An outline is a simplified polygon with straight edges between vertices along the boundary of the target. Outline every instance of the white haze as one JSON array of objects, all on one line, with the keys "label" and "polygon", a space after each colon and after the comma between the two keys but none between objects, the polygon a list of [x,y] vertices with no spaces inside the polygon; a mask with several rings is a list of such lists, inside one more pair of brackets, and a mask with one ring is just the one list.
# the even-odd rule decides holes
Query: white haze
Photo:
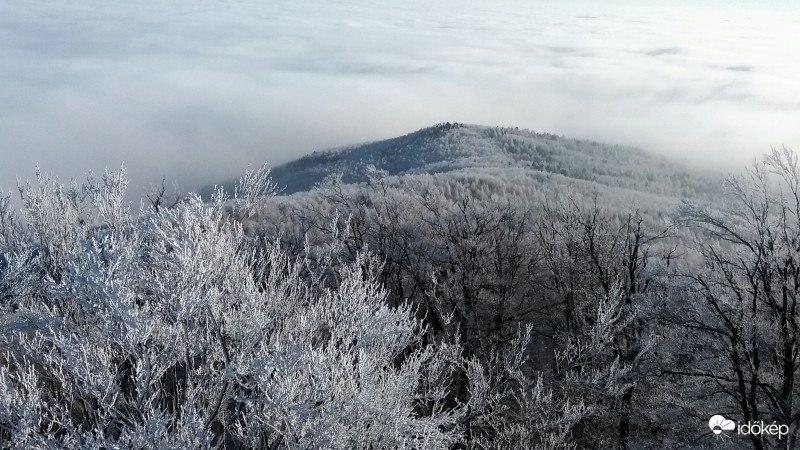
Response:
[{"label": "white haze", "polygon": [[618,2],[470,1],[284,1],[228,0],[58,1],[29,0],[24,2],[0,1],[0,189],[13,186],[17,177],[28,178],[36,162],[65,178],[126,163],[136,190],[165,176],[188,189],[240,173],[248,164],[285,162],[314,150],[395,136],[444,121],[515,126],[607,142],[632,145],[703,163],[737,164],[780,144],[800,148],[800,9],[772,2],[722,3],[646,6]]}]

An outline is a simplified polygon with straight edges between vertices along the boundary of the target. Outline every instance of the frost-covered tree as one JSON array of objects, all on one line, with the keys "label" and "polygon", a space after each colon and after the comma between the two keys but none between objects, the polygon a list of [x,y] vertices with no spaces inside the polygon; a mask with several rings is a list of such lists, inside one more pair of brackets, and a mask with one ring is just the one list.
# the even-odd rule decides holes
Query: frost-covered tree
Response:
[{"label": "frost-covered tree", "polygon": [[[298,236],[317,236],[310,241],[326,243],[324,236],[338,233],[346,244],[342,247],[351,259],[365,245],[385,262],[380,280],[389,288],[391,302],[413,301],[434,335],[461,343],[463,358],[479,362],[484,373],[481,379],[497,401],[475,406],[474,371],[462,370],[450,387],[458,401],[471,403],[471,412],[463,423],[471,443],[489,448],[490,437],[500,438],[501,430],[530,429],[535,421],[539,423],[529,439],[507,437],[509,441],[527,442],[522,447],[545,445],[540,430],[554,430],[559,422],[572,442],[575,428],[583,430],[582,446],[619,441],[624,417],[640,417],[631,406],[633,387],[641,387],[641,367],[651,341],[650,329],[644,332],[639,297],[649,289],[655,275],[656,243],[664,238],[634,213],[620,219],[598,209],[589,217],[587,211],[548,211],[538,216],[517,196],[484,196],[467,184],[444,183],[432,177],[409,177],[400,181],[374,169],[366,185],[349,185],[336,178],[307,195],[282,200],[273,204],[279,211],[294,211],[295,223],[282,229]],[[551,253],[552,262],[579,272],[582,282],[575,287],[580,298],[574,321],[567,323],[554,311],[565,307],[552,287],[561,273],[546,264],[544,250],[560,253],[571,248],[579,250],[573,262]],[[533,324],[524,361],[515,372],[500,363],[508,352],[518,352],[520,346],[514,344],[519,327]],[[520,413],[519,394],[533,391],[538,382],[552,401],[531,417]],[[573,417],[567,407],[582,406],[579,420],[557,422],[558,417]],[[541,232],[545,223],[560,234],[546,239]],[[275,224],[274,216],[264,214],[261,221]],[[278,233],[273,229],[264,229],[266,235]]]},{"label": "frost-covered tree", "polygon": [[[671,227],[652,223],[636,211],[614,213],[601,208],[596,197],[588,202],[573,198],[551,202],[544,206],[535,226],[534,235],[541,253],[542,276],[538,277],[539,284],[546,294],[538,305],[537,316],[543,319],[542,333],[551,337],[555,351],[557,369],[565,373],[564,387],[586,402],[597,406],[591,421],[586,421],[581,427],[589,442],[612,442],[620,448],[627,448],[637,426],[646,429],[654,420],[647,408],[636,407],[646,402],[636,398],[637,392],[647,388],[648,361],[655,339],[655,331],[648,317],[648,298],[663,289],[663,271],[675,254],[674,244],[667,244],[672,236]],[[582,355],[565,364],[558,360],[580,348]],[[641,435],[635,439],[646,439]]]},{"label": "frost-covered tree", "polygon": [[[17,213],[10,195],[0,196],[0,441],[8,448],[132,448],[331,449],[574,448],[572,430],[591,408],[550,386],[531,366],[531,329],[504,323],[496,338],[476,352],[482,338],[461,333],[493,333],[491,326],[470,327],[460,311],[438,309],[436,327],[424,319],[432,313],[410,297],[388,297],[386,264],[416,263],[419,259],[389,259],[404,246],[385,242],[376,256],[364,250],[376,240],[353,240],[366,230],[403,231],[409,222],[379,222],[332,219],[323,238],[304,233],[302,250],[289,252],[281,241],[247,236],[241,223],[252,220],[262,200],[276,190],[264,170],[249,171],[231,199],[218,189],[209,204],[192,195],[170,206],[152,204],[135,211],[125,200],[125,170],[65,186],[39,170],[36,181],[19,185],[22,212]],[[473,307],[480,307],[515,277],[501,267],[478,267],[469,261],[472,228],[460,229],[450,218],[436,229],[463,240],[424,255],[429,258],[451,254],[453,264],[464,263],[470,283],[494,279],[494,283],[477,286]],[[483,246],[514,244],[514,237],[502,231],[510,217],[470,211],[451,204],[468,219],[464,226],[477,227]],[[561,359],[569,366],[585,356],[579,343]],[[497,250],[489,261],[520,258]],[[421,268],[431,274],[436,261],[430,258]],[[435,302],[446,290],[427,293]]]},{"label": "frost-covered tree", "polygon": [[[247,211],[250,198],[227,199],[220,193],[210,205],[193,196],[169,209],[133,211],[124,200],[125,172],[114,172],[67,188],[40,171],[37,183],[22,185],[23,214],[14,214],[6,197],[0,205],[0,242],[5,263],[0,273],[3,303],[0,343],[0,436],[12,448],[72,447],[101,448],[447,448],[462,438],[458,423],[464,406],[447,402],[443,382],[460,363],[456,345],[419,345],[427,330],[415,320],[410,305],[387,306],[385,290],[375,281],[380,262],[362,253],[332,273],[319,263],[334,260],[334,248],[314,260],[289,258],[274,242],[255,244],[246,239],[239,224],[225,216],[227,203]],[[424,402],[425,414],[417,412]]]},{"label": "frost-covered tree", "polygon": [[672,304],[665,317],[688,337],[671,357],[672,368],[664,372],[691,379],[707,399],[703,404],[687,403],[692,409],[716,413],[727,413],[744,421],[763,421],[789,425],[791,432],[781,443],[773,436],[749,434],[753,448],[795,448],[800,427],[800,399],[796,393],[797,382],[800,377],[800,250],[800,168],[796,154],[788,149],[775,149],[743,175],[731,177],[727,183],[728,202],[718,211],[687,203],[681,207],[678,218],[694,232],[694,257],[700,262],[678,278]]}]

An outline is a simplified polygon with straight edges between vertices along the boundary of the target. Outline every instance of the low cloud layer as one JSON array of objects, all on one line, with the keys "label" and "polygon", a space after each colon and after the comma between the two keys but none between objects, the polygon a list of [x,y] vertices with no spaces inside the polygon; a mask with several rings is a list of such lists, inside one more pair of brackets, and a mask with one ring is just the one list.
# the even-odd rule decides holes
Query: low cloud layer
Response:
[{"label": "low cloud layer", "polygon": [[32,0],[24,3],[0,2],[0,189],[13,186],[17,177],[30,177],[35,163],[66,178],[126,163],[136,191],[166,176],[187,189],[229,177],[265,160],[278,164],[315,150],[402,134],[443,121],[515,126],[614,143],[633,145],[703,163],[740,164],[776,145],[800,146],[800,41],[796,40],[800,10],[778,5],[745,8],[736,3],[713,2],[704,7],[562,2],[555,6],[520,0],[489,2],[462,0],[387,2],[214,0],[162,2],[77,1],[63,2]]}]

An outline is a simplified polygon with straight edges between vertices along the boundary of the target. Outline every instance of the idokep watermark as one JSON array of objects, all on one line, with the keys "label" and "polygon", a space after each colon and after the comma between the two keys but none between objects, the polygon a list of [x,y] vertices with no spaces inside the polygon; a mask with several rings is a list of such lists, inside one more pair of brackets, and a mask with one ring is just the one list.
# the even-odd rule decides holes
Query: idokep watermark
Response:
[{"label": "idokep watermark", "polygon": [[777,436],[779,441],[789,433],[789,426],[785,424],[778,424],[777,422],[767,423],[760,421],[751,421],[743,423],[739,422],[734,423],[732,420],[728,419],[721,415],[714,415],[709,420],[708,426],[715,435],[719,435],[723,433],[728,434],[727,432],[735,432],[740,435]]}]

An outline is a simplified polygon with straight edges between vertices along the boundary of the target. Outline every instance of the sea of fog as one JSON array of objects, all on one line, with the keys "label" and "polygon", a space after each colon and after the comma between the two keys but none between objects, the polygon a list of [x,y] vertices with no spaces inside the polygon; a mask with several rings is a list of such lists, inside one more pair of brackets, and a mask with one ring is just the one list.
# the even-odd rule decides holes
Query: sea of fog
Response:
[{"label": "sea of fog", "polygon": [[667,2],[649,2],[647,7],[619,1],[572,1],[474,0],[342,1],[182,0],[0,1],[0,190],[32,175],[35,164],[66,179],[126,163],[135,193],[165,176],[186,190],[227,178],[265,160],[277,165],[314,150],[398,135],[444,121],[513,126],[608,142],[637,146],[705,164],[740,164],[776,145],[800,146],[800,9],[775,2]]}]

